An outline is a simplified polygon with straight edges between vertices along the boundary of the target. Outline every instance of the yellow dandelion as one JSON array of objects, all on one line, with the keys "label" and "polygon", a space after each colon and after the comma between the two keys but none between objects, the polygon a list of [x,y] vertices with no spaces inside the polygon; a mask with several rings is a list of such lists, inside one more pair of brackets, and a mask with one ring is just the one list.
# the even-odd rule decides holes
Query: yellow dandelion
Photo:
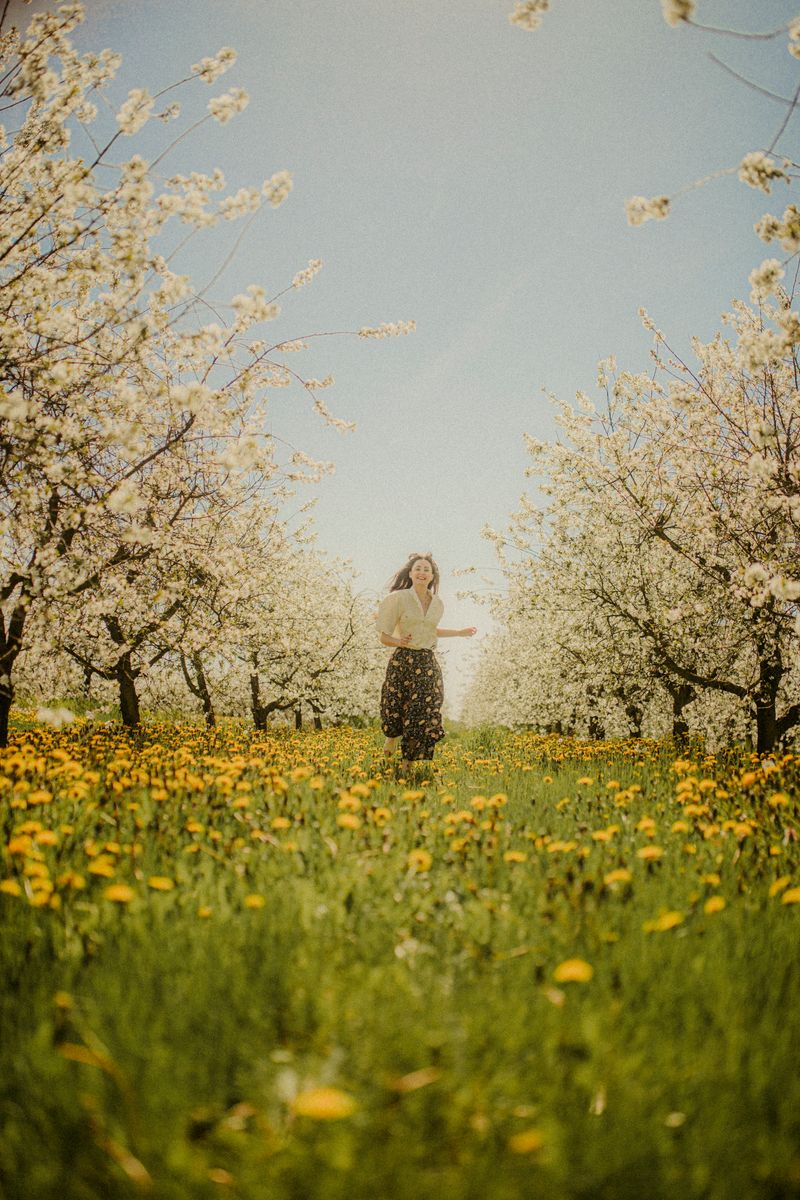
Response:
[{"label": "yellow dandelion", "polygon": [[664,853],[663,848],[657,845],[648,845],[641,848],[637,852],[637,857],[645,861],[651,861],[656,860],[662,857]]},{"label": "yellow dandelion", "polygon": [[800,903],[800,887],[795,887],[785,891],[781,898],[781,903],[787,905]]},{"label": "yellow dandelion", "polygon": [[336,823],[339,827],[355,831],[362,827],[362,819],[353,813],[343,812],[338,815]]},{"label": "yellow dandelion", "polygon": [[297,1095],[291,1103],[291,1109],[296,1116],[301,1116],[320,1121],[329,1121],[347,1118],[357,1111],[358,1105],[351,1095],[335,1087],[318,1087],[304,1091]]},{"label": "yellow dandelion", "polygon": [[103,895],[106,899],[110,901],[122,904],[127,904],[134,898],[135,892],[133,888],[125,884],[113,884],[105,888]]},{"label": "yellow dandelion", "polygon": [[171,878],[162,876],[150,876],[147,881],[150,888],[161,891],[168,891],[174,889],[175,883]]},{"label": "yellow dandelion", "polygon": [[561,983],[573,982],[582,983],[590,981],[595,973],[591,964],[579,958],[564,961],[557,966],[553,973],[554,982]]},{"label": "yellow dandelion", "polygon": [[13,896],[18,897],[22,895],[22,889],[19,883],[14,879],[8,879],[0,880],[0,892]]},{"label": "yellow dandelion", "polygon": [[29,804],[42,804],[42,805],[50,803],[52,799],[52,793],[43,789],[38,789],[28,793],[27,800]]},{"label": "yellow dandelion", "polygon": [[262,894],[248,894],[244,900],[245,907],[252,909],[262,909],[266,904],[266,900]]},{"label": "yellow dandelion", "polygon": [[211,916],[213,911],[212,907],[207,905],[198,906],[197,915],[199,918],[206,919]]},{"label": "yellow dandelion", "polygon": [[108,878],[112,878],[115,873],[115,864],[106,857],[98,857],[91,862],[88,869],[89,873]]},{"label": "yellow dandelion", "polygon": [[588,776],[580,777],[577,781],[577,786],[592,786],[594,783],[594,779]]},{"label": "yellow dandelion", "polygon": [[529,1154],[534,1153],[542,1149],[545,1143],[545,1138],[541,1131],[535,1128],[530,1128],[513,1135],[508,1139],[508,1147],[511,1152],[517,1154]]},{"label": "yellow dandelion", "polygon": [[704,905],[704,912],[710,915],[723,910],[726,906],[726,902],[723,896],[715,895],[708,898]]},{"label": "yellow dandelion", "polygon": [[606,886],[612,886],[616,884],[628,883],[632,881],[633,877],[632,872],[626,868],[617,868],[607,873],[604,877],[604,882]]},{"label": "yellow dandelion", "polygon": [[425,873],[430,870],[433,860],[432,855],[426,850],[422,848],[418,848],[411,851],[408,855],[407,860],[407,864],[409,868],[417,873]]},{"label": "yellow dandelion", "polygon": [[506,851],[503,856],[505,862],[514,863],[519,863],[526,862],[528,857],[525,852],[514,850]]},{"label": "yellow dandelion", "polygon": [[668,931],[676,927],[683,922],[683,914],[676,911],[667,911],[662,913],[656,918],[652,920],[644,922],[643,929],[646,932],[657,932]]},{"label": "yellow dandelion", "polygon": [[406,802],[412,802],[421,799],[425,796],[425,791],[416,789],[418,790],[407,790],[402,793],[402,800]]},{"label": "yellow dandelion", "polygon": [[784,875],[775,880],[770,886],[769,891],[769,895],[771,898],[783,891],[792,881],[791,876],[787,875]]},{"label": "yellow dandelion", "polygon": [[288,818],[281,816],[276,816],[271,820],[270,827],[274,830],[283,830],[291,828],[292,822]]}]

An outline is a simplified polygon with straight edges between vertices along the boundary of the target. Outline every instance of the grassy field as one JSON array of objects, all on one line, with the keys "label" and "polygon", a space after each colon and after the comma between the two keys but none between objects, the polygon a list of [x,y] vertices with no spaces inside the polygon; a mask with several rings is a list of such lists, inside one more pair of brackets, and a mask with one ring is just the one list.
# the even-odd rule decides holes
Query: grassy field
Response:
[{"label": "grassy field", "polygon": [[195,726],[151,725],[136,739],[115,727],[77,723],[59,732],[24,728],[0,758],[3,840],[0,892],[0,1195],[9,1200],[227,1197],[251,1200],[516,1200],[523,1198],[779,1198],[800,1195],[800,817],[800,760],[682,755],[648,742],[585,743],[488,729],[449,735],[428,778],[403,781],[386,775],[376,730],[264,735],[233,726],[209,733]]}]

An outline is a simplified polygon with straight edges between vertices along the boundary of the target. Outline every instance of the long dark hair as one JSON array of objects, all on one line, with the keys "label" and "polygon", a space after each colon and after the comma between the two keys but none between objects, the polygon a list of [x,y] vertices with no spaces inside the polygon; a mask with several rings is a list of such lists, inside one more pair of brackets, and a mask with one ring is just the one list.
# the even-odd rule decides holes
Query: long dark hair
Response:
[{"label": "long dark hair", "polygon": [[423,559],[429,563],[433,572],[433,578],[427,589],[435,595],[438,591],[440,576],[438,567],[430,553],[420,554],[410,554],[406,563],[394,576],[388,586],[389,592],[409,589],[413,586],[411,578],[411,572],[416,561]]}]

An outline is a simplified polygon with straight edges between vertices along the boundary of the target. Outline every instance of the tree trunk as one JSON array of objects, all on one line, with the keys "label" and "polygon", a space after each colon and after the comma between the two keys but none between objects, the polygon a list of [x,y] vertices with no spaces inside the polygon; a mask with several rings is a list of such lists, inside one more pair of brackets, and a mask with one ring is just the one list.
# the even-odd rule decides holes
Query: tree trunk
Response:
[{"label": "tree trunk", "polygon": [[22,637],[27,611],[21,603],[12,610],[7,629],[2,612],[0,612],[0,747],[8,746],[9,716],[14,694],[12,679],[12,672],[15,661],[22,648]]},{"label": "tree trunk", "polygon": [[250,674],[251,710],[255,729],[263,732],[266,728],[266,714],[263,706],[261,702],[260,691],[260,682],[257,667],[257,658],[253,656],[253,669]]},{"label": "tree trunk", "polygon": [[688,737],[690,732],[688,724],[683,715],[683,710],[695,697],[695,689],[688,683],[676,684],[668,682],[666,686],[672,700],[672,736],[675,741],[683,741]]},{"label": "tree trunk", "polygon": [[192,657],[192,664],[194,667],[206,724],[209,728],[216,726],[216,719],[211,696],[200,655],[196,653]]},{"label": "tree trunk", "polygon": [[116,676],[119,688],[119,694],[120,712],[123,725],[129,728],[137,728],[140,723],[140,713],[138,696],[136,690],[135,681],[138,674],[132,668],[130,651],[121,657],[116,666]]},{"label": "tree trunk", "polygon": [[779,646],[770,646],[766,641],[757,642],[760,657],[759,666],[759,685],[755,700],[755,711],[757,735],[756,749],[759,754],[772,751],[778,741],[779,731],[776,710],[776,698],[784,671]]},{"label": "tree trunk", "polygon": [[11,706],[13,698],[13,690],[9,684],[0,684],[0,747],[5,748],[8,744],[9,716]]},{"label": "tree trunk", "polygon": [[295,721],[295,731],[302,731],[303,725],[302,710],[300,706],[297,706],[294,711]]},{"label": "tree trunk", "polygon": [[195,679],[190,674],[185,656],[181,651],[180,660],[183,674],[188,688],[201,702],[203,712],[207,727],[214,727],[216,723],[214,708],[203,666],[201,655],[197,651],[191,655],[191,663],[195,673]]},{"label": "tree trunk", "polygon": [[774,748],[778,739],[778,725],[774,698],[770,700],[757,702],[756,709],[756,720],[757,736],[756,751],[760,754],[769,752]]},{"label": "tree trunk", "polygon": [[322,727],[321,711],[318,706],[311,702],[311,706],[313,713],[313,724],[315,730],[322,730],[323,726]]},{"label": "tree trunk", "polygon": [[642,731],[642,723],[644,712],[643,708],[632,701],[625,706],[625,713],[629,723],[630,732],[632,737],[640,738]]}]

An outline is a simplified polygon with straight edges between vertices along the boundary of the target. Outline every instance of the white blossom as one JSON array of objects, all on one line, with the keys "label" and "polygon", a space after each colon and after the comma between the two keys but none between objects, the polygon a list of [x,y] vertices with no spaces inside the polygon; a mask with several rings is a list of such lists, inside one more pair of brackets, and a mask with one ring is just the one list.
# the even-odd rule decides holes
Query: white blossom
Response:
[{"label": "white blossom", "polygon": [[154,99],[146,89],[137,88],[130,91],[127,99],[117,114],[117,122],[123,134],[132,135],[138,132],[148,120],[154,107]]},{"label": "white blossom", "polygon": [[776,164],[774,160],[761,151],[755,151],[747,154],[741,161],[738,171],[738,175],[741,181],[768,194],[770,193],[772,180],[783,179],[788,182],[789,177],[786,172]]},{"label": "white blossom", "polygon": [[284,170],[274,174],[271,178],[265,181],[262,187],[262,192],[272,207],[279,207],[287,197],[293,186],[293,180],[290,172]]},{"label": "white blossom", "polygon": [[235,87],[228,92],[211,99],[207,104],[208,111],[215,120],[224,125],[236,115],[244,110],[249,103],[249,95],[242,87]]},{"label": "white blossom", "polygon": [[408,334],[416,329],[416,322],[412,320],[410,321],[401,321],[393,323],[385,323],[375,327],[363,327],[358,330],[358,336],[365,338],[384,338],[394,336],[400,336]]},{"label": "white blossom", "polygon": [[293,277],[292,286],[297,289],[310,282],[321,269],[323,265],[321,260],[317,259],[309,260],[308,267],[298,273]]},{"label": "white blossom", "polygon": [[214,82],[236,62],[237,56],[236,51],[230,47],[222,47],[216,56],[202,58],[200,63],[194,64],[191,69],[193,74],[197,76],[205,83],[210,84]]},{"label": "white blossom", "polygon": [[625,203],[625,207],[628,223],[632,226],[639,226],[649,219],[664,219],[669,215],[670,199],[665,194],[648,199],[642,196],[635,196],[628,199]]},{"label": "white blossom", "polygon": [[36,716],[37,720],[55,729],[59,729],[66,725],[71,724],[75,719],[75,714],[68,708],[62,706],[60,707],[41,707],[36,710]]},{"label": "white blossom", "polygon": [[515,8],[508,18],[511,24],[527,31],[532,31],[538,28],[541,23],[541,15],[549,10],[550,6],[549,0],[517,0]]},{"label": "white blossom", "polygon": [[664,19],[669,26],[674,27],[682,22],[689,21],[693,18],[695,9],[695,0],[662,0],[662,10]]},{"label": "white blossom", "polygon": [[752,289],[751,294],[751,300],[755,303],[774,292],[779,282],[786,275],[780,261],[774,258],[765,260],[749,274],[749,280]]}]

